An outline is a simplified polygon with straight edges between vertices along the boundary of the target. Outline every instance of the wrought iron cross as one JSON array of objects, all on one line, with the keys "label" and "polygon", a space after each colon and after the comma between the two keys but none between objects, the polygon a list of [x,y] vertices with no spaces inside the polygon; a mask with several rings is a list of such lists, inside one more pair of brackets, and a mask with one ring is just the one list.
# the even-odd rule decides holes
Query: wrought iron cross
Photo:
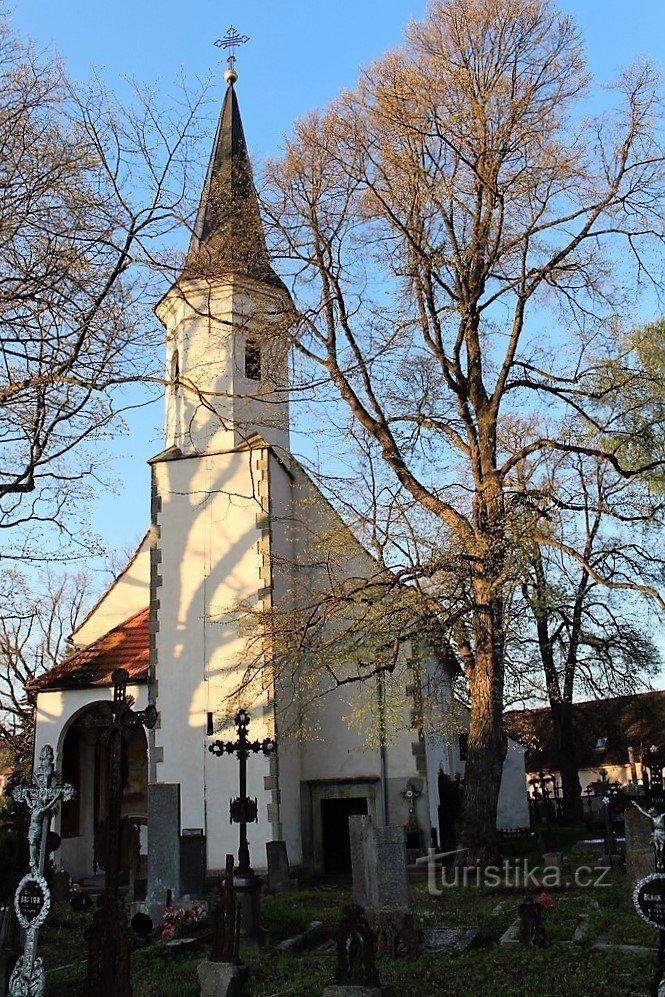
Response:
[{"label": "wrought iron cross", "polygon": [[87,991],[97,997],[131,997],[132,992],[130,976],[131,943],[124,912],[120,907],[118,894],[120,859],[120,841],[122,817],[122,766],[124,742],[130,730],[140,726],[153,729],[159,716],[153,704],[140,711],[133,710],[134,698],[125,694],[129,675],[125,669],[119,668],[112,671],[113,699],[111,703],[104,703],[97,712],[86,718],[86,724],[102,728],[102,734],[108,745],[109,800],[108,805],[108,827],[103,905],[99,908],[88,931],[89,950],[88,955]]},{"label": "wrought iron cross", "polygon": [[402,798],[408,802],[408,829],[411,830],[417,829],[417,824],[415,814],[415,805],[417,800],[423,793],[412,784],[408,782],[406,789],[401,794]]},{"label": "wrought iron cross", "polygon": [[134,711],[133,706],[135,701],[132,696],[127,696],[126,689],[129,676],[125,669],[120,668],[113,670],[112,677],[114,690],[112,703],[103,703],[96,712],[86,717],[85,725],[101,727],[109,748],[109,777],[108,832],[105,878],[105,903],[112,906],[118,897],[119,855],[122,810],[122,767],[123,745],[129,730],[141,726],[151,729],[156,725],[158,715],[155,706],[151,704],[141,711]]},{"label": "wrought iron cross", "polygon": [[252,800],[247,797],[246,775],[247,761],[250,754],[261,752],[267,756],[277,751],[277,743],[271,738],[250,742],[248,738],[249,714],[243,709],[236,714],[234,721],[238,734],[237,741],[214,740],[207,749],[213,754],[221,757],[224,753],[237,754],[239,762],[239,797],[231,801],[231,822],[239,824],[239,846],[237,876],[242,877],[252,877],[254,873],[250,864],[249,850],[247,836],[247,824],[257,821],[258,811],[256,800]]},{"label": "wrought iron cross", "polygon": [[236,48],[250,40],[248,36],[239,34],[232,25],[223,37],[214,42],[216,47],[220,47],[231,51],[227,58],[229,70],[235,74],[235,64],[236,60],[235,53]]}]

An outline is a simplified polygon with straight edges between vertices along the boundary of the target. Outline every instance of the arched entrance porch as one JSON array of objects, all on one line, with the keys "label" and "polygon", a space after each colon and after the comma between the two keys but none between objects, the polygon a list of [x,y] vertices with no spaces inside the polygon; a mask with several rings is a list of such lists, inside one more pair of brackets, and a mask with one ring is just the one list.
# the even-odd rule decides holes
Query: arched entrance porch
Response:
[{"label": "arched entrance porch", "polygon": [[[64,729],[59,748],[60,767],[64,781],[72,783],[78,789],[76,798],[62,806],[59,824],[62,843],[58,859],[74,881],[92,878],[104,867],[108,810],[108,750],[103,727],[94,725],[95,714],[103,704],[94,702],[74,715]],[[146,734],[141,726],[127,730],[122,769],[123,796],[122,801],[123,828],[121,851],[125,873],[131,871],[135,878],[145,878],[147,857],[147,803],[148,759]]]}]

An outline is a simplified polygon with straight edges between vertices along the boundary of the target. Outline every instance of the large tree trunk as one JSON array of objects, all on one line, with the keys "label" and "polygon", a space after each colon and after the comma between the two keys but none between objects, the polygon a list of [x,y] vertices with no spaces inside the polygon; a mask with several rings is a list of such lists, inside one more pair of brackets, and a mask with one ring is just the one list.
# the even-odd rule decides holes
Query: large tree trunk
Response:
[{"label": "large tree trunk", "polygon": [[484,579],[474,582],[474,591],[477,607],[474,617],[475,641],[475,664],[469,676],[471,709],[467,759],[465,768],[463,805],[459,825],[459,846],[468,850],[459,856],[458,864],[494,864],[498,858],[498,844],[496,830],[496,816],[503,764],[507,749],[507,741],[502,725],[504,682],[502,601],[496,594],[492,595],[491,588]]},{"label": "large tree trunk", "polygon": [[552,701],[550,705],[556,749],[562,786],[562,800],[563,820],[574,821],[582,818],[581,786],[579,780],[578,768],[575,747],[572,719],[572,703],[567,701]]}]

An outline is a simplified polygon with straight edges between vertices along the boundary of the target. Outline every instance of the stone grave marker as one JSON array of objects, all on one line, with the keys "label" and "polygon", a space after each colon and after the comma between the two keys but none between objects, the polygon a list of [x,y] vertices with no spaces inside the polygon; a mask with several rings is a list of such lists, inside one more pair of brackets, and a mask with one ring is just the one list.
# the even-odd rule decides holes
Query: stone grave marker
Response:
[{"label": "stone grave marker", "polygon": [[335,983],[324,991],[323,997],[382,997],[386,992],[380,983],[376,962],[375,936],[363,908],[355,903],[342,908],[342,916],[337,936],[337,955],[335,977]]},{"label": "stone grave marker", "polygon": [[406,954],[413,954],[411,902],[408,878],[405,828],[401,826],[374,826],[369,815],[349,817],[354,903],[366,910],[368,920],[378,939],[378,955],[394,955],[402,950]]},{"label": "stone grave marker", "polygon": [[282,841],[268,841],[266,846],[268,877],[268,892],[281,892],[289,889],[291,885],[290,872],[286,843]]},{"label": "stone grave marker", "polygon": [[632,889],[640,879],[654,872],[655,866],[653,848],[651,842],[651,827],[649,821],[645,819],[635,807],[628,806],[624,813],[626,868],[626,873]]}]

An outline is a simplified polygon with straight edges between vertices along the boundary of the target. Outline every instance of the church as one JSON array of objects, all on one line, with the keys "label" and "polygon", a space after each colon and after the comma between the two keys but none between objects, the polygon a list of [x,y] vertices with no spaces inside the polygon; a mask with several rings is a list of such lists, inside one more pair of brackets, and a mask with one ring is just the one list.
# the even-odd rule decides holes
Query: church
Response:
[{"label": "church", "polygon": [[[375,634],[358,635],[359,613],[325,615],[337,589],[349,593],[377,575],[377,565],[291,453],[289,445],[289,358],[282,329],[291,301],[268,256],[231,67],[192,239],[180,277],[155,309],[166,333],[165,449],[151,459],[150,526],[137,552],[72,635],[72,652],[31,686],[36,712],[35,758],[45,743],[53,745],[58,771],[79,791],[54,822],[63,842],[56,860],[76,881],[92,877],[100,866],[108,796],[106,745],[91,717],[113,694],[111,675],[119,666],[129,673],[127,690],[140,710],[153,703],[159,716],[154,730],[133,727],[124,752],[122,813],[136,840],[135,880],[147,882],[147,899],[201,895],[205,878],[221,873],[227,853],[237,852],[238,827],[229,821],[229,803],[238,793],[238,762],[234,755],[215,756],[208,749],[214,738],[235,738],[234,717],[239,709],[249,712],[249,739],[275,738],[277,752],[251,754],[247,764],[247,794],[256,803],[257,821],[248,828],[253,868],[265,869],[267,842],[285,841],[290,865],[315,874],[349,871],[348,816],[366,812],[378,823],[408,825],[411,849],[423,853],[438,838],[444,807],[439,788],[464,778],[464,735],[452,694],[450,665],[431,639],[407,637],[403,618],[391,668],[373,669],[373,656],[382,654]],[[499,804],[499,827],[528,825],[522,748],[509,741]],[[362,659],[367,676],[360,684],[339,679],[351,644]],[[302,619],[315,615],[319,650],[300,641]],[[340,640],[341,619],[355,627],[355,640]]]}]

